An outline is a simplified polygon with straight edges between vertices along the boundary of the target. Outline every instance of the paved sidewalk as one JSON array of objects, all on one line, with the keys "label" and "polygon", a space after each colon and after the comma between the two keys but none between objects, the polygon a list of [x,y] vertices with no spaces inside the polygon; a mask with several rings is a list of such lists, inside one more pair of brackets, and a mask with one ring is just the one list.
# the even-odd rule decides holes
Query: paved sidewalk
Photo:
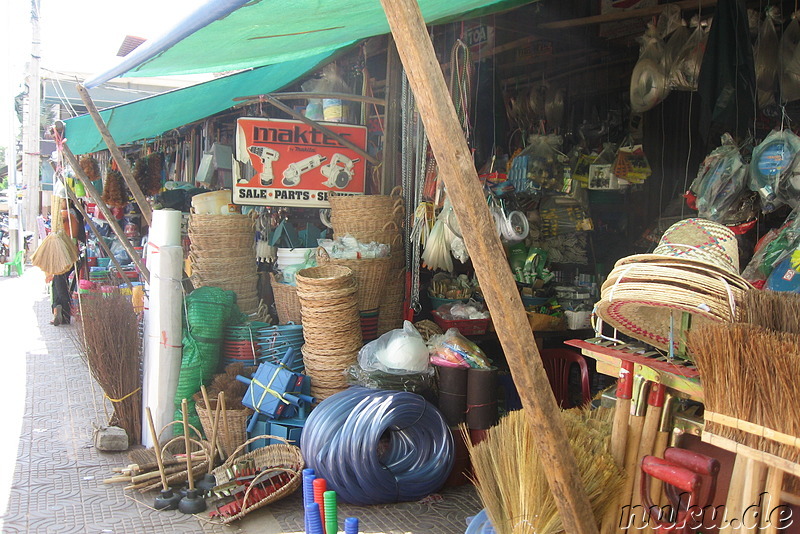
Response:
[{"label": "paved sidewalk", "polygon": [[[101,453],[92,446],[92,425],[105,422],[101,390],[94,382],[75,345],[76,325],[52,327],[49,300],[43,275],[38,269],[28,267],[22,277],[0,278],[0,335],[4,349],[3,367],[0,373],[0,408],[3,412],[0,443],[0,533],[108,533],[112,534],[187,533],[254,533],[267,534],[303,532],[302,500],[300,492],[249,515],[243,520],[231,526],[215,525],[201,517],[187,516],[176,511],[156,512],[149,507],[155,494],[142,495],[123,491],[123,484],[103,484],[102,480],[112,475],[110,468],[129,464],[126,453]],[[472,487],[463,487],[443,491],[441,500],[368,507],[340,506],[340,518],[355,516],[361,519],[361,532],[395,534],[407,533],[454,534],[465,532],[467,517],[475,514],[481,506]]]}]

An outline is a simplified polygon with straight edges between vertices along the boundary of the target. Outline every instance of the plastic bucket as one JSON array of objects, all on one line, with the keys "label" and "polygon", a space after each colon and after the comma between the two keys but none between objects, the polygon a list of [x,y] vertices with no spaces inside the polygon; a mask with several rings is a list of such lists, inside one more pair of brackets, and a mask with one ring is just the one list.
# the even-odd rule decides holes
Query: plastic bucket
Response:
[{"label": "plastic bucket", "polygon": [[199,194],[192,197],[191,203],[195,213],[198,214],[211,215],[230,214],[229,207],[232,198],[230,190],[220,190]]},{"label": "plastic bucket", "polygon": [[317,248],[277,248],[277,269],[283,271],[287,266],[294,265],[305,263],[307,255],[310,259],[315,259],[314,252]]}]

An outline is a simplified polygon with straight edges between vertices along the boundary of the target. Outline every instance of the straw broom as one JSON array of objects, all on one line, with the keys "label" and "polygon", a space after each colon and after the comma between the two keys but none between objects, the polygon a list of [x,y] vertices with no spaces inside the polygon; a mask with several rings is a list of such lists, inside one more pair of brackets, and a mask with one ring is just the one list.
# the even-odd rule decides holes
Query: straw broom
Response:
[{"label": "straw broom", "polygon": [[[800,375],[800,336],[747,324],[720,324],[703,326],[692,331],[689,338],[704,388],[706,411],[721,414],[760,425],[793,436],[800,436],[800,415],[793,402],[800,394],[800,387],[796,377]],[[736,441],[754,449],[773,454],[794,462],[800,462],[800,450],[768,439],[707,420],[704,431]]]},{"label": "straw broom", "polygon": [[[466,440],[473,464],[475,484],[497,534],[555,534],[563,531],[563,525],[543,469],[532,431],[525,418],[524,409],[510,413],[489,431],[486,439],[475,445]],[[609,506],[614,504],[623,482],[623,473],[606,450],[611,428],[611,411],[606,409],[592,410],[581,408],[562,412],[567,433],[598,524]]]},{"label": "straw broom", "polygon": [[38,267],[44,272],[49,275],[59,275],[68,272],[73,266],[78,258],[78,250],[76,245],[72,239],[62,230],[52,232],[44,239],[31,257],[31,261],[34,266]]},{"label": "straw broom", "polygon": [[126,431],[131,444],[139,443],[141,438],[141,404],[142,400],[140,366],[141,362],[140,351],[141,344],[138,331],[138,319],[131,303],[126,297],[116,291],[106,296],[83,298],[81,302],[82,310],[81,332],[77,335],[82,354],[94,378],[100,386],[113,407],[113,413],[109,418],[109,424],[115,424]]},{"label": "straw broom", "polygon": [[743,302],[742,322],[757,325],[774,331],[800,334],[800,294],[764,290],[762,291],[748,291],[745,295]]}]

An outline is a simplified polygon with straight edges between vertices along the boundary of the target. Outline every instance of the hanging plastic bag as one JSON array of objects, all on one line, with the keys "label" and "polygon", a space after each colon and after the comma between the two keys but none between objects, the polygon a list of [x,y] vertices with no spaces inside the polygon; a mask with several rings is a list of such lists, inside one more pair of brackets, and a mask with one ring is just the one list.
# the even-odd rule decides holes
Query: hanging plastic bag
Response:
[{"label": "hanging plastic bag", "polygon": [[722,222],[727,216],[731,208],[735,205],[746,190],[747,180],[747,168],[731,136],[727,134],[721,139],[723,144],[708,155],[700,166],[697,176],[689,189],[697,196],[696,205],[699,216],[717,222]]},{"label": "hanging plastic bag", "polygon": [[645,33],[640,39],[641,46],[639,59],[634,67],[631,77],[630,90],[630,95],[632,111],[636,113],[641,113],[650,110],[665,99],[669,92],[669,87],[667,81],[667,74],[665,70],[664,42],[658,37],[658,33],[654,25],[649,24]]},{"label": "hanging plastic bag", "polygon": [[634,145],[630,136],[621,145],[617,152],[613,166],[613,172],[618,180],[624,180],[629,183],[634,184],[639,184],[644,182],[652,173],[650,166],[641,144]]},{"label": "hanging plastic bag", "polygon": [[616,155],[615,145],[606,142],[603,149],[592,164],[589,167],[589,179],[588,188],[591,190],[611,190],[619,188],[618,181],[613,171],[613,165]]},{"label": "hanging plastic bag", "polygon": [[681,10],[677,5],[669,4],[664,6],[662,11],[658,18],[655,29],[659,38],[665,40],[676,32],[679,31],[682,26]]},{"label": "hanging plastic bag", "polygon": [[572,177],[580,183],[582,187],[586,188],[589,184],[589,176],[590,166],[594,163],[598,156],[598,153],[585,154],[587,153],[580,153],[577,158],[572,170]]},{"label": "hanging plastic bag", "polygon": [[800,12],[794,12],[791,21],[784,31],[781,41],[780,52],[781,77],[780,78],[780,92],[783,102],[789,102],[800,99],[800,22],[798,19]]},{"label": "hanging plastic bag", "polygon": [[776,189],[776,197],[779,201],[788,205],[796,209],[800,203],[800,152],[797,152],[792,161],[785,171],[782,172],[777,182]]},{"label": "hanging plastic bag", "polygon": [[795,156],[800,149],[800,138],[788,130],[773,130],[753,151],[750,168],[750,189],[758,192],[761,198],[763,211],[768,212],[773,211],[782,204],[776,195],[777,185],[782,173],[788,171]]},{"label": "hanging plastic bag", "polygon": [[669,85],[671,89],[686,91],[697,91],[699,74],[704,54],[708,35],[698,17],[694,17],[690,23],[691,33],[688,37],[670,65],[669,74]]},{"label": "hanging plastic bag", "polygon": [[563,139],[559,136],[551,134],[552,135],[531,135],[530,144],[523,152],[528,156],[527,179],[532,181],[537,187],[562,192],[569,189],[571,178],[571,170],[567,164],[568,157],[559,150]]},{"label": "hanging plastic bag", "polygon": [[774,102],[774,96],[778,71],[779,59],[779,43],[775,25],[779,20],[778,8],[774,6],[767,11],[764,21],[760,25],[757,39],[754,49],[754,60],[759,109]]}]

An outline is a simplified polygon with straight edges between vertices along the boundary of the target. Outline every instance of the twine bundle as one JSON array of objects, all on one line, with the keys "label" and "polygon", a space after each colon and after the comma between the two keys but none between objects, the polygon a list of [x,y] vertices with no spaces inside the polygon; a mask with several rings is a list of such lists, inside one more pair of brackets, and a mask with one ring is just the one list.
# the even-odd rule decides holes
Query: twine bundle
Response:
[{"label": "twine bundle", "polygon": [[321,400],[348,387],[345,370],[356,361],[358,352],[362,345],[361,327],[356,294],[356,282],[353,272],[348,268],[337,265],[326,265],[300,270],[296,275],[297,293],[300,303],[305,344],[302,349],[306,372],[311,377],[312,395]]},{"label": "twine bundle", "polygon": [[[466,426],[461,426],[472,461],[476,487],[497,534],[554,534],[563,532],[564,527],[542,465],[542,460],[524,410],[511,412],[487,432],[487,438],[472,446]],[[607,450],[611,429],[610,410],[573,409],[562,412],[567,434],[574,453],[579,471],[598,523],[608,508],[614,504],[623,484],[623,473]]]},{"label": "twine bundle", "polygon": [[253,221],[248,216],[235,214],[223,215],[207,215],[193,214],[189,221],[190,252],[189,256],[192,263],[192,281],[195,287],[212,286],[235,292],[237,296],[237,303],[241,311],[246,314],[253,314],[257,312],[259,303],[257,288],[258,275],[254,249],[255,233]]},{"label": "twine bundle", "polygon": [[92,375],[103,390],[105,398],[111,402],[113,413],[109,419],[109,424],[115,424],[126,431],[131,444],[139,443],[141,438],[141,423],[142,403],[140,366],[141,360],[138,318],[130,301],[118,292],[113,292],[100,297],[82,299],[82,319],[81,323],[82,335],[78,333],[78,344]]},{"label": "twine bundle", "polygon": [[796,376],[800,376],[800,338],[795,334],[774,331],[750,324],[720,324],[695,329],[690,333],[689,341],[695,352],[695,363],[700,373],[704,390],[706,415],[705,431],[743,444],[754,449],[778,456],[796,463],[800,461],[800,448],[764,437],[758,432],[747,432],[717,419],[716,414],[764,427],[800,439],[800,415],[789,399],[798,399],[800,391]]}]

